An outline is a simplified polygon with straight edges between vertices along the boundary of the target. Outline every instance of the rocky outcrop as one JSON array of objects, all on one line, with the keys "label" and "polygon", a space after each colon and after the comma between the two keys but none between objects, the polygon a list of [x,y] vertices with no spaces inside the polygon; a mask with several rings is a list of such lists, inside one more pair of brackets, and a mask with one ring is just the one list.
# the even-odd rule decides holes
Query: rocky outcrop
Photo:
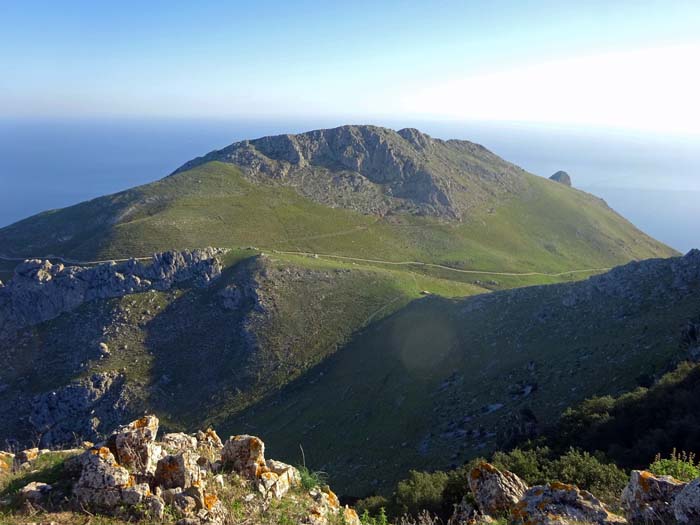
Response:
[{"label": "rocky outcrop", "polygon": [[4,286],[0,287],[0,336],[8,331],[39,323],[56,317],[62,313],[71,311],[87,301],[117,297],[152,290],[168,290],[175,284],[188,281],[197,286],[205,286],[220,275],[222,267],[219,257],[225,250],[210,248],[198,250],[172,251],[155,254],[147,265],[134,259],[120,263],[105,263],[90,267],[70,266],[39,259],[27,260],[16,267],[13,278]]},{"label": "rocky outcrop", "polygon": [[460,218],[468,207],[466,200],[485,200],[488,195],[515,191],[522,183],[522,171],[502,160],[481,146],[465,141],[444,141],[433,138],[415,129],[392,130],[374,126],[342,126],[337,128],[317,130],[301,134],[272,136],[239,142],[186,163],[176,173],[213,161],[232,163],[241,168],[246,176],[258,182],[282,184],[295,188],[302,194],[323,204],[351,208],[362,212],[383,215],[393,211],[427,214],[452,219]]},{"label": "rocky outcrop", "polygon": [[105,433],[113,428],[130,413],[129,392],[124,374],[117,372],[105,372],[72,382],[62,388],[38,395],[32,400],[29,421],[39,436],[41,446],[50,447],[73,442],[76,435],[91,441],[98,441],[104,437]]},{"label": "rocky outcrop", "polygon": [[572,183],[571,178],[567,172],[563,171],[558,171],[548,178],[551,180],[565,185],[571,187]]},{"label": "rocky outcrop", "polygon": [[[221,525],[227,522],[228,512],[221,498],[234,492],[240,494],[241,487],[249,487],[251,492],[244,498],[245,503],[257,500],[262,512],[269,507],[271,501],[284,498],[291,490],[301,488],[301,476],[297,469],[284,463],[264,457],[265,444],[256,436],[232,436],[223,444],[214,430],[199,431],[195,434],[170,433],[157,440],[159,421],[155,416],[147,415],[117,429],[104,441],[87,449],[53,452],[67,458],[61,471],[65,477],[56,482],[63,487],[70,483],[69,490],[53,500],[47,497],[54,488],[37,480],[28,484],[16,495],[15,502],[24,505],[29,509],[65,510],[66,496],[72,494],[71,505],[73,509],[119,516],[127,521],[142,520],[148,523],[162,519],[166,512],[183,523],[191,525]],[[347,525],[361,525],[355,510],[341,507],[337,497],[327,486],[304,493],[298,491],[292,498],[295,503],[303,496],[310,515],[303,514],[303,523],[326,525],[341,517]],[[19,454],[24,462],[31,462],[43,453],[34,448]],[[16,458],[4,452],[0,458],[4,464]]]},{"label": "rocky outcrop", "polygon": [[691,525],[700,523],[700,477],[687,484],[675,497],[672,504],[673,514],[678,523],[682,525]]},{"label": "rocky outcrop", "polygon": [[518,476],[508,471],[501,471],[489,463],[482,462],[471,470],[469,478],[469,486],[478,506],[479,510],[485,514],[495,516],[506,515],[520,501],[528,487]]},{"label": "rocky outcrop", "polygon": [[673,505],[674,499],[682,491],[686,484],[669,476],[658,476],[646,471],[634,470],[631,474],[630,480],[622,495],[621,504],[628,522],[632,525],[662,524],[674,523],[675,519]]},{"label": "rocky outcrop", "polygon": [[590,493],[568,484],[554,482],[546,485],[532,487],[525,493],[523,498],[512,511],[512,517],[515,525],[567,525],[571,523],[584,523],[592,525],[613,525],[626,523],[625,519],[609,512],[603,503],[596,498]]}]

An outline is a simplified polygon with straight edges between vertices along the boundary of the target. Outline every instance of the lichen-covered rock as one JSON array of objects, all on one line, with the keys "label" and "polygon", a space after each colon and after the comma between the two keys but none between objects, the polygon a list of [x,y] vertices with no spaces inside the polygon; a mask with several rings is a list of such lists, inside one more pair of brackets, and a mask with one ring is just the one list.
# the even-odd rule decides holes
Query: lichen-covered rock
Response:
[{"label": "lichen-covered rock", "polygon": [[198,441],[196,437],[180,432],[176,433],[168,433],[162,436],[161,441],[163,448],[170,454],[186,451],[196,451],[198,446]]},{"label": "lichen-covered rock", "polygon": [[700,524],[700,477],[687,484],[675,497],[672,504],[673,513],[678,523],[684,525],[691,525]]},{"label": "lichen-covered rock", "polygon": [[682,490],[686,484],[669,476],[658,476],[646,471],[634,470],[631,474],[630,480],[622,495],[621,504],[627,519],[631,525],[644,525],[658,523],[674,523],[673,501]]},{"label": "lichen-covered rock", "polygon": [[186,450],[177,454],[167,455],[159,460],[156,467],[154,479],[155,484],[165,489],[180,487],[183,488],[189,488],[192,484],[201,481],[201,475],[200,469],[197,463],[198,455],[194,452]]},{"label": "lichen-covered rock", "polygon": [[80,506],[110,510],[122,503],[122,489],[128,487],[131,483],[131,477],[127,469],[117,464],[115,457],[106,447],[92,449],[81,455],[79,460],[82,470],[78,481],[73,489],[73,493]]},{"label": "lichen-covered rock", "polygon": [[15,462],[19,465],[30,462],[36,459],[39,455],[39,449],[35,447],[33,448],[26,449],[17,453],[15,457]]},{"label": "lichen-covered rock", "polygon": [[155,441],[159,425],[158,417],[151,415],[147,415],[117,430],[110,439],[110,443],[113,443],[117,458],[120,464],[129,468],[140,474],[155,474],[157,463],[161,456],[162,449]]},{"label": "lichen-covered rock", "polygon": [[580,490],[575,486],[557,482],[553,482],[547,485],[535,486],[527,490],[522,499],[511,511],[512,521],[517,525],[567,525],[573,523],[585,523],[593,525],[613,525],[626,523],[623,518],[609,512],[603,503],[587,491]]},{"label": "lichen-covered rock", "polygon": [[518,476],[508,471],[501,471],[489,463],[482,462],[471,470],[469,478],[469,485],[480,511],[488,515],[498,515],[507,514],[520,501],[528,487]]},{"label": "lichen-covered rock", "polygon": [[266,460],[266,466],[269,471],[261,473],[258,485],[258,490],[266,497],[274,497],[278,499],[282,498],[290,489],[301,485],[301,477],[298,470],[291,466],[281,462],[273,460]]},{"label": "lichen-covered rock", "polygon": [[339,499],[333,491],[328,486],[321,488],[314,488],[309,491],[309,494],[314,501],[310,509],[306,522],[311,525],[327,525],[329,516],[337,516],[341,509]]},{"label": "lichen-covered rock", "polygon": [[255,480],[259,478],[262,473],[267,471],[267,468],[264,456],[264,451],[265,447],[263,441],[258,437],[247,435],[238,435],[236,436],[231,436],[225,444],[221,456],[224,465],[229,467],[239,474],[249,479]]}]

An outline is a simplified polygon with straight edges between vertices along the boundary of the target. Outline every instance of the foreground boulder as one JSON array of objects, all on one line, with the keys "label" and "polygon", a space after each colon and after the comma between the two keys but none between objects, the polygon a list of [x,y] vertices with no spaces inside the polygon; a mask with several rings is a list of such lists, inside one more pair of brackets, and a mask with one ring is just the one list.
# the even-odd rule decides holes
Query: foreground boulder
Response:
[{"label": "foreground boulder", "polygon": [[238,435],[236,436],[231,436],[225,444],[221,454],[221,458],[224,465],[231,467],[234,471],[248,479],[254,480],[259,478],[261,474],[267,471],[264,455],[264,443],[258,437],[247,435]]},{"label": "foreground boulder", "polygon": [[639,525],[675,523],[673,504],[675,498],[683,489],[686,484],[669,476],[658,476],[646,471],[634,470],[631,474],[630,480],[623,492],[621,502],[626,517],[630,525]]},{"label": "foreground boulder", "polygon": [[673,513],[675,518],[679,524],[688,525],[700,523],[700,477],[686,485],[675,497],[672,504]]},{"label": "foreground boulder", "polygon": [[120,464],[126,467],[134,469],[140,474],[151,475],[155,473],[157,463],[160,458],[162,449],[155,441],[159,426],[159,419],[152,415],[147,415],[121,428],[113,434],[110,443]]},{"label": "foreground boulder", "polygon": [[582,523],[600,525],[626,524],[625,519],[609,512],[603,503],[587,491],[580,490],[575,486],[558,482],[554,482],[546,485],[532,487],[527,491],[522,499],[512,511],[513,523],[520,525],[567,525],[573,523]]},{"label": "foreground boulder", "polygon": [[482,462],[471,470],[469,478],[469,486],[478,506],[479,510],[485,514],[495,516],[508,514],[522,498],[529,487],[516,475],[508,471],[501,471],[489,463]]}]

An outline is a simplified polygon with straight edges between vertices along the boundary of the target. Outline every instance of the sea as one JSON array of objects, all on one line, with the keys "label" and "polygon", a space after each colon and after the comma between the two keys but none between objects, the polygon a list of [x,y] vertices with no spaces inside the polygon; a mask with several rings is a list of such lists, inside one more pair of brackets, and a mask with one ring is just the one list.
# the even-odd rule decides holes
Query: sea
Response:
[{"label": "sea", "polygon": [[[291,133],[358,122],[351,119],[233,119],[205,120],[183,119],[0,119],[0,228],[47,209],[56,209],[162,178],[190,159],[239,140],[274,134]],[[500,123],[382,119],[362,121],[393,128],[414,127],[435,137],[464,139],[479,143],[530,172],[545,177],[559,170],[568,171],[576,187],[605,199],[608,204],[645,232],[684,253],[700,244],[700,137],[508,122]]]}]

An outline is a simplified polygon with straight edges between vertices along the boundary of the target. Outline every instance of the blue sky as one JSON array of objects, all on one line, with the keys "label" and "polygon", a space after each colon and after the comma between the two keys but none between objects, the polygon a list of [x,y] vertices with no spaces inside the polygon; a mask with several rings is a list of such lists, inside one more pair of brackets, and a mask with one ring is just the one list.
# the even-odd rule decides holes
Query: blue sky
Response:
[{"label": "blue sky", "polygon": [[700,1],[568,1],[546,2],[498,1],[364,1],[130,2],[4,0],[0,6],[0,117],[86,116],[249,117],[340,116],[364,117],[414,115],[431,118],[554,122],[700,133],[696,93],[700,91],[700,76],[696,67],[700,44]]}]

